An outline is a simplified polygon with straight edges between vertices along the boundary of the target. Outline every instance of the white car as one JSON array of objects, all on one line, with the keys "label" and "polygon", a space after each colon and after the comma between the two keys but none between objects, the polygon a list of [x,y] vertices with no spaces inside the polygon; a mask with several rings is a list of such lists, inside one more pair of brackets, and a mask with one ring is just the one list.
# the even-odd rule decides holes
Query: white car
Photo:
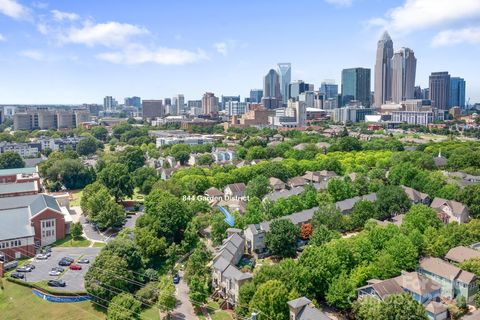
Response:
[{"label": "white car", "polygon": [[45,254],[38,254],[34,257],[38,260],[44,260],[48,259],[48,256]]},{"label": "white car", "polygon": [[61,272],[57,270],[53,270],[49,272],[49,275],[52,276],[58,276],[62,273]]}]

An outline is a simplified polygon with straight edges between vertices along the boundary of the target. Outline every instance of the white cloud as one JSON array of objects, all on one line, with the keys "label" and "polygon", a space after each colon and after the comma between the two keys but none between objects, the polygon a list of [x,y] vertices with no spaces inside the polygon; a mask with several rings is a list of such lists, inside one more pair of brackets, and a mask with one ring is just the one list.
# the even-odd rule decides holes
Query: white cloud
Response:
[{"label": "white cloud", "polygon": [[404,5],[394,8],[388,12],[384,18],[375,18],[369,21],[371,24],[378,25],[384,22],[384,27],[394,31],[409,33],[407,32],[445,25],[449,23],[466,19],[480,17],[480,0],[406,0]]},{"label": "white cloud", "polygon": [[456,44],[465,43],[476,44],[480,44],[480,27],[469,27],[471,28],[456,29],[452,29],[443,31],[437,34],[432,41],[432,45],[436,47],[445,46],[451,46]]},{"label": "white cloud", "polygon": [[347,7],[352,5],[353,1],[354,0],[324,0],[328,3],[333,4],[338,6]]},{"label": "white cloud", "polygon": [[15,19],[21,20],[22,19],[28,19],[30,15],[28,9],[19,3],[15,0],[0,0],[0,13]]},{"label": "white cloud", "polygon": [[74,13],[64,12],[57,10],[52,10],[51,12],[53,16],[53,18],[57,21],[63,21],[65,20],[70,21],[74,21],[79,19],[80,17],[78,14]]},{"label": "white cloud", "polygon": [[216,43],[213,45],[217,52],[225,56],[228,54],[228,44],[225,42],[218,42],[220,43]]},{"label": "white cloud", "polygon": [[39,9],[44,9],[48,7],[48,3],[43,2],[39,1],[35,1],[33,2],[32,3],[32,7]]},{"label": "white cloud", "polygon": [[118,47],[129,43],[133,37],[148,34],[148,30],[142,27],[125,23],[113,22],[94,24],[90,22],[86,22],[81,28],[72,27],[64,32],[60,37],[60,41],[64,43],[68,43],[83,44],[89,46],[101,45],[109,47]]},{"label": "white cloud", "polygon": [[0,36],[0,42],[6,41],[6,39],[1,33]]},{"label": "white cloud", "polygon": [[152,50],[149,49],[141,45],[135,44],[127,46],[123,51],[108,52],[97,55],[98,59],[118,64],[127,64],[134,65],[132,64],[154,63],[164,65],[182,65],[196,62],[208,59],[206,53],[200,49],[195,52],[186,50],[162,47]]},{"label": "white cloud", "polygon": [[19,52],[19,56],[20,55],[27,58],[38,61],[43,61],[45,60],[45,56],[41,51],[35,50],[26,50]]}]

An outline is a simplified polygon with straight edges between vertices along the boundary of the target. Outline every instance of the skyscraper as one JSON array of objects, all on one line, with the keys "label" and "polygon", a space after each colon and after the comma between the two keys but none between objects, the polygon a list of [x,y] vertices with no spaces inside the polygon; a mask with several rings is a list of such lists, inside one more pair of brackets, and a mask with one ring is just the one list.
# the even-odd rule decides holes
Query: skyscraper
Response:
[{"label": "skyscraper", "polygon": [[374,85],[375,95],[374,101],[376,107],[379,107],[387,101],[391,100],[391,82],[392,77],[391,73],[391,62],[393,55],[393,42],[390,36],[386,30],[377,44],[376,60],[375,67],[375,87]]},{"label": "skyscraper", "polygon": [[370,99],[371,75],[371,70],[367,68],[351,68],[342,70],[342,81],[341,85],[342,95],[342,105],[344,106],[353,100],[357,100],[361,102],[364,107],[369,107],[371,103]]},{"label": "skyscraper", "polygon": [[280,90],[282,97],[282,101],[284,105],[286,105],[288,101],[289,83],[290,85],[291,79],[291,63],[278,63],[278,71],[280,79],[279,78],[280,84]]},{"label": "skyscraper", "polygon": [[261,103],[263,95],[263,90],[259,89],[254,89],[250,90],[250,102],[253,103]]},{"label": "skyscraper", "polygon": [[465,91],[466,83],[464,79],[459,77],[451,77],[450,82],[450,99],[449,106],[452,107],[457,106],[463,109],[465,108]]},{"label": "skyscraper", "polygon": [[221,98],[221,110],[226,110],[227,104],[229,101],[233,101],[240,102],[240,99],[241,101],[240,95],[236,96],[226,96],[222,95]]},{"label": "skyscraper", "polygon": [[133,107],[140,108],[141,106],[141,98],[136,96],[132,96],[134,97],[126,97],[124,100],[124,102],[125,106],[129,107]]},{"label": "skyscraper", "polygon": [[448,72],[432,72],[429,78],[430,99],[432,102],[433,107],[444,110],[448,109],[450,101],[450,76]]},{"label": "skyscraper", "polygon": [[206,92],[203,96],[202,101],[203,114],[206,115],[211,115],[216,116],[218,113],[218,107],[219,101],[218,97],[215,97],[215,94],[210,92]]},{"label": "skyscraper", "polygon": [[402,101],[414,98],[416,69],[417,60],[412,49],[406,48],[402,48],[395,52],[391,62],[392,74],[392,102],[399,103]]},{"label": "skyscraper", "polygon": [[143,100],[142,103],[142,110],[143,118],[152,118],[161,117],[165,116],[165,108],[162,100]]},{"label": "skyscraper", "polygon": [[271,69],[264,78],[264,96],[262,99],[262,103],[266,108],[270,109],[274,109],[282,106],[282,96],[280,90],[279,74],[275,70]]},{"label": "skyscraper", "polygon": [[179,115],[184,111],[185,99],[183,94],[178,94],[175,98],[175,104],[172,103],[172,115]]},{"label": "skyscraper", "polygon": [[325,80],[325,81],[321,83],[320,92],[324,94],[326,99],[337,99],[338,97],[338,85],[334,83],[336,82],[333,80]]},{"label": "skyscraper", "polygon": [[113,111],[116,107],[117,105],[117,101],[111,96],[106,96],[104,99],[103,108],[104,106],[104,111],[109,111],[109,112]]},{"label": "skyscraper", "polygon": [[305,91],[309,91],[310,87],[310,85],[302,80],[298,80],[289,84],[288,95],[288,99],[292,98],[296,100],[298,100],[299,95]]}]

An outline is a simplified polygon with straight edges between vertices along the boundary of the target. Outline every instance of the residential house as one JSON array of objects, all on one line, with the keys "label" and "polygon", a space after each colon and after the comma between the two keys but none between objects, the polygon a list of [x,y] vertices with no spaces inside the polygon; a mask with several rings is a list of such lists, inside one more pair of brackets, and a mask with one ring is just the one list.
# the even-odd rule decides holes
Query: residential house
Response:
[{"label": "residential house", "polygon": [[286,185],[283,181],[279,179],[274,177],[270,177],[269,179],[269,183],[273,191],[279,191],[285,189]]},{"label": "residential house", "polygon": [[480,183],[480,176],[476,176],[472,175],[462,172],[450,172],[444,171],[443,173],[448,179],[446,180],[450,183],[453,183],[458,185],[458,186],[462,188],[469,185]]},{"label": "residential house", "polygon": [[235,158],[235,153],[233,150],[217,148],[217,149],[214,150],[211,155],[215,163],[230,162]]},{"label": "residential house", "polygon": [[238,300],[240,287],[246,282],[252,279],[253,275],[248,272],[243,272],[238,269],[237,266],[243,256],[245,247],[245,240],[238,229],[229,229],[228,233],[229,235],[227,239],[226,238],[213,259],[212,270],[212,285],[215,290],[215,294],[218,294],[224,301],[223,305],[229,308],[233,307]]},{"label": "residential house", "polygon": [[338,175],[336,173],[332,171],[323,170],[321,171],[316,171],[314,172],[310,171],[306,171],[302,178],[311,183],[319,183],[323,181],[327,181],[331,178],[335,177]]},{"label": "residential house", "polygon": [[287,183],[287,185],[290,189],[294,188],[301,187],[305,186],[308,182],[302,177],[294,177],[290,179],[289,179]]},{"label": "residential house", "polygon": [[363,200],[373,202],[375,202],[377,199],[376,193],[372,193],[362,196],[358,196],[344,200],[336,202],[335,204],[337,209],[343,214],[347,214],[351,212],[352,211],[355,204],[359,201]]},{"label": "residential house", "polygon": [[445,257],[445,259],[452,262],[461,263],[467,260],[474,259],[479,259],[480,257],[480,251],[470,248],[463,246],[458,246],[449,250]]},{"label": "residential house", "polygon": [[[269,221],[265,221],[258,224],[252,224],[248,225],[244,232],[245,239],[246,243],[246,249],[250,254],[257,255],[263,255],[267,254],[265,243],[265,238],[270,229],[270,225],[274,220]],[[310,209],[305,210],[286,216],[279,218],[280,219],[285,219],[290,220],[294,224],[298,226],[310,222],[314,214],[314,212],[318,210],[318,206]]]},{"label": "residential house", "polygon": [[436,320],[442,320],[447,318],[447,307],[443,304],[436,301],[440,301],[441,285],[435,281],[417,272],[403,272],[400,276],[382,281],[382,280],[373,279],[368,281],[366,285],[358,289],[358,298],[362,299],[366,297],[371,297],[383,301],[387,296],[396,294],[407,293],[416,301],[424,306],[427,312],[429,319]]},{"label": "residential house", "polygon": [[447,223],[455,221],[461,224],[469,222],[469,215],[467,206],[461,203],[456,201],[439,198],[434,198],[430,206],[432,208],[436,210],[439,217],[444,223]]},{"label": "residential house", "polygon": [[460,295],[464,296],[468,303],[472,301],[476,292],[478,291],[477,280],[475,274],[463,270],[443,260],[436,258],[429,257],[421,260],[417,271],[421,274],[435,281],[441,285],[441,296],[453,299]]},{"label": "residential house", "polygon": [[218,189],[214,187],[210,187],[212,188],[207,189],[204,194],[209,198],[215,199],[219,199],[219,200],[223,198],[224,194]]},{"label": "residential house", "polygon": [[423,204],[427,205],[430,203],[430,199],[428,194],[420,192],[412,188],[405,186],[401,186],[402,188],[405,192],[407,196],[413,204]]},{"label": "residential house", "polygon": [[310,300],[305,297],[301,297],[299,298],[288,302],[289,310],[289,319],[292,320],[332,320],[325,313],[315,307]]},{"label": "residential house", "polygon": [[244,214],[246,211],[247,202],[241,199],[237,198],[227,198],[224,200],[222,200],[217,204],[225,208],[228,208],[230,212],[232,212],[236,211],[241,214]]},{"label": "residential house", "polygon": [[246,186],[244,183],[233,183],[235,184],[230,184],[225,187],[224,192],[225,198],[233,198],[237,197],[238,198],[243,197],[245,196],[245,192]]},{"label": "residential house", "polygon": [[305,189],[302,185],[302,187],[297,187],[289,189],[285,189],[277,191],[272,192],[268,194],[264,197],[264,200],[267,199],[272,202],[276,202],[278,199],[283,198],[287,198],[294,195],[298,195],[305,191]]},{"label": "residential house", "polygon": [[438,156],[433,158],[435,166],[439,168],[445,167],[445,166],[447,163],[447,159],[441,155],[441,152],[439,152]]},{"label": "residential house", "polygon": [[161,168],[157,169],[157,173],[159,171],[160,178],[163,180],[167,180],[170,179],[173,174],[178,168],[171,167],[169,168]]},{"label": "residential house", "polygon": [[386,226],[390,224],[393,224],[397,226],[401,226],[402,225],[405,214],[402,214],[394,216],[389,220],[386,220],[382,221],[374,219],[369,219],[381,226]]}]

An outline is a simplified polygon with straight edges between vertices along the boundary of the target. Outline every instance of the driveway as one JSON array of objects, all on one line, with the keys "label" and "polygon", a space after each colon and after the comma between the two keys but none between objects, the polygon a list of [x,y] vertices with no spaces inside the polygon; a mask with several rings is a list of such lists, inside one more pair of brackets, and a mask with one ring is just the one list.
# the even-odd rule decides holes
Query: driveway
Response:
[{"label": "driveway", "polygon": [[[79,219],[83,227],[83,230],[86,238],[90,240],[102,242],[107,242],[112,239],[117,235],[119,231],[116,231],[112,229],[108,229],[103,232],[98,231],[100,230],[95,229],[91,223],[87,223],[85,216],[81,215]],[[123,228],[134,228],[136,221],[144,212],[138,212],[134,215],[129,215]]]},{"label": "driveway", "polygon": [[184,280],[183,275],[184,275],[182,271],[179,272],[180,278],[180,282],[176,286],[176,292],[177,304],[175,308],[172,313],[172,318],[176,320],[182,320],[199,319],[196,315],[192,304],[189,299],[188,294],[189,294],[189,290],[188,286]]},{"label": "driveway", "polygon": [[[55,290],[72,292],[85,290],[84,283],[84,277],[90,265],[99,253],[102,248],[80,248],[58,247],[53,247],[51,255],[47,260],[39,260],[33,259],[32,263],[36,268],[30,272],[25,273],[27,282],[33,282],[46,281],[54,279],[61,279],[66,281],[66,287],[61,287],[55,288]],[[59,267],[58,263],[62,257],[70,257],[78,261],[79,257],[90,259],[90,264],[81,264],[83,270],[71,270],[67,267],[63,267],[66,271],[58,277],[51,276],[47,273],[54,267]]]}]

